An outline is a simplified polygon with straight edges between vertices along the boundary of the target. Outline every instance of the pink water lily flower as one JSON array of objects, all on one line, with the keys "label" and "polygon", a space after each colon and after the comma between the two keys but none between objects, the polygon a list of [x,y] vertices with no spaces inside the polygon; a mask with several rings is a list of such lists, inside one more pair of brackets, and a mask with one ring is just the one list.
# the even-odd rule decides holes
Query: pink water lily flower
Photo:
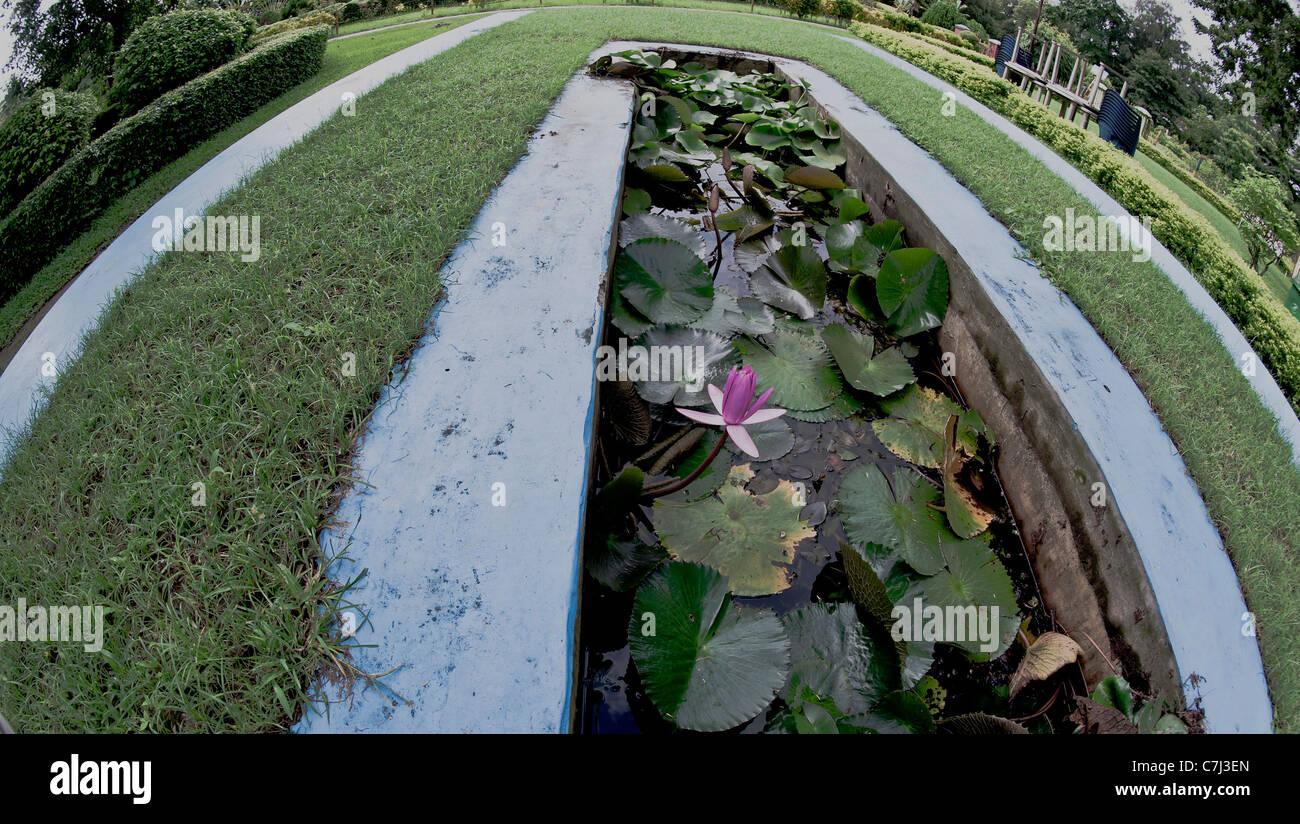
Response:
[{"label": "pink water lily flower", "polygon": [[754,458],[759,458],[759,451],[744,426],[774,420],[787,412],[779,408],[762,408],[774,390],[768,389],[755,402],[756,377],[750,365],[742,367],[733,367],[722,390],[711,383],[708,387],[709,395],[719,414],[706,413],[678,407],[677,411],[686,417],[701,423],[725,427],[726,433],[742,451]]}]

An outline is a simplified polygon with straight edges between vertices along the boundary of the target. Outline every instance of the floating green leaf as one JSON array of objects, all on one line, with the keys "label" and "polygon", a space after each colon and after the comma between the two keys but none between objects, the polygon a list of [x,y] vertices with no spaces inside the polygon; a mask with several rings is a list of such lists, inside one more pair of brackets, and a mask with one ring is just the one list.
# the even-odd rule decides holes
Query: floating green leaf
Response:
[{"label": "floating green leaf", "polygon": [[646,692],[661,714],[683,728],[700,731],[720,731],[736,727],[764,710],[785,681],[789,664],[789,640],[780,621],[769,611],[740,609],[727,596],[727,579],[715,571],[699,564],[671,563],[657,571],[637,590],[629,626],[629,646]]},{"label": "floating green leaf", "polygon": [[923,604],[928,606],[986,609],[998,608],[997,637],[989,640],[992,650],[985,649],[985,642],[979,638],[971,638],[968,630],[964,641],[949,640],[975,660],[990,660],[1003,655],[1015,638],[1019,623],[1018,606],[1011,580],[1002,564],[985,541],[968,540],[952,543],[945,543],[942,550],[948,567],[919,583],[919,589]]},{"label": "floating green leaf", "polygon": [[648,212],[652,204],[651,197],[646,191],[636,188],[626,188],[622,205],[623,214],[630,216]]},{"label": "floating green leaf", "polygon": [[[663,326],[650,330],[639,343],[648,362],[644,376],[638,376],[629,363],[629,378],[634,380],[638,394],[648,402],[690,407],[702,406],[711,403],[706,387],[711,383],[724,385],[731,368],[739,365],[739,355],[726,338],[708,331],[680,326]],[[601,378],[601,370],[598,364],[597,377]]]},{"label": "floating green leaf", "polygon": [[831,364],[831,357],[819,338],[814,335],[778,329],[771,334],[764,336],[765,346],[750,338],[739,338],[734,342],[742,357],[744,364],[751,366],[756,374],[759,392],[774,389],[770,402],[773,405],[794,410],[820,410],[835,400],[844,391],[838,374]]},{"label": "floating green leaf", "polygon": [[749,289],[754,297],[773,307],[790,313],[802,319],[811,319],[817,313],[817,309],[806,296],[782,281],[767,266],[761,266],[750,276]]},{"label": "floating green leaf", "polygon": [[848,383],[856,389],[880,396],[890,395],[916,380],[916,376],[908,362],[897,348],[885,350],[873,356],[874,341],[861,335],[839,323],[828,325],[822,332],[822,337]]},{"label": "floating green leaf", "polygon": [[890,328],[903,338],[941,325],[947,309],[949,280],[946,265],[941,256],[932,250],[914,248],[896,250],[886,255],[876,279],[876,295],[880,306],[888,318]]},{"label": "floating green leaf", "polygon": [[897,396],[883,400],[880,405],[889,417],[872,421],[873,431],[886,447],[907,461],[930,468],[941,468],[944,454],[944,430],[949,417],[962,411],[952,400],[926,387],[913,385]]},{"label": "floating green leaf", "polygon": [[820,309],[825,302],[827,283],[826,268],[820,256],[810,243],[798,244],[785,240],[784,244],[765,261],[764,265],[783,283],[803,295],[814,309]]},{"label": "floating green leaf", "polygon": [[796,703],[796,690],[806,688],[821,696],[830,697],[838,708],[847,714],[867,713],[880,699],[899,686],[898,663],[892,649],[860,622],[851,604],[812,604],[782,618],[791,641],[791,670],[782,697],[792,705]]},{"label": "floating green leaf", "polygon": [[804,166],[785,170],[785,180],[794,185],[817,190],[826,190],[843,189],[845,185],[843,179],[831,171],[813,166]]},{"label": "floating green leaf", "polygon": [[691,328],[704,329],[725,336],[737,334],[758,335],[772,332],[775,327],[775,319],[771,308],[758,299],[751,297],[737,297],[728,287],[715,287],[714,301],[709,311],[700,319],[691,324]]},{"label": "floating green leaf", "polygon": [[616,288],[612,293],[610,299],[610,307],[611,323],[631,339],[641,336],[656,325],[645,317],[623,299]]},{"label": "floating green leaf", "polygon": [[783,481],[771,492],[756,497],[743,488],[755,476],[749,465],[743,464],[731,468],[716,498],[706,498],[696,503],[682,504],[661,499],[656,500],[652,516],[662,544],[678,559],[706,564],[727,575],[735,594],[750,596],[773,594],[789,587],[796,544],[817,534],[798,518],[802,505],[791,482]]},{"label": "floating green leaf", "polygon": [[827,406],[814,410],[788,410],[787,416],[801,421],[813,423],[824,423],[829,421],[846,419],[859,412],[863,409],[863,403],[848,392],[844,392]]},{"label": "floating green leaf", "polygon": [[774,216],[770,214],[764,214],[748,203],[736,210],[718,214],[714,220],[719,230],[736,232],[736,243],[743,243],[772,228],[774,224]]},{"label": "floating green leaf", "polygon": [[790,145],[790,139],[779,125],[767,122],[759,122],[754,124],[746,135],[745,141],[747,145],[757,147],[767,151],[773,151]]},{"label": "floating green leaf", "polygon": [[625,247],[634,242],[648,238],[666,238],[680,243],[702,258],[706,256],[707,250],[703,234],[696,228],[680,220],[661,215],[646,212],[634,215],[622,220],[619,225],[618,240],[620,247]]},{"label": "floating green leaf", "polygon": [[712,303],[713,291],[712,279],[702,260],[687,247],[675,241],[662,238],[648,238],[628,244],[616,257],[614,268],[615,283],[623,298],[648,319],[658,324],[688,323],[701,317]]},{"label": "floating green leaf", "polygon": [[[759,458],[751,458],[755,462],[765,462],[780,459],[790,452],[794,445],[795,440],[788,423],[781,417],[774,420],[748,425],[746,429],[759,452]],[[727,448],[737,454],[742,454],[732,439],[727,441]]]},{"label": "floating green leaf", "polygon": [[689,179],[685,173],[678,167],[670,163],[652,163],[641,168],[643,172],[659,181],[672,183],[687,182]]},{"label": "floating green leaf", "polygon": [[906,467],[896,467],[891,482],[875,464],[856,467],[844,476],[839,491],[839,509],[852,547],[862,550],[870,544],[877,544],[897,551],[912,568],[922,575],[934,575],[944,566],[942,547],[945,541],[958,540],[947,528],[943,513],[931,506],[939,501],[939,492],[916,472]]},{"label": "floating green leaf", "polygon": [[636,538],[623,540],[608,534],[604,542],[586,549],[586,569],[593,578],[605,586],[617,592],[626,592],[633,589],[662,562],[667,559],[667,554],[660,546],[647,544]]}]

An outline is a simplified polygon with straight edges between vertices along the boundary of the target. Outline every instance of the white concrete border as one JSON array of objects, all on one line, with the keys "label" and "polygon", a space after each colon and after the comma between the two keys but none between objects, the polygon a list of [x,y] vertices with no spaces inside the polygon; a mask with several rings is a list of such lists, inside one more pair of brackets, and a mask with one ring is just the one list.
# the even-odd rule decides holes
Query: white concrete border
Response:
[{"label": "white concrete border", "polygon": [[[572,79],[530,143],[529,152],[494,193],[444,271],[448,294],[400,383],[387,388],[367,429],[356,466],[361,484],[345,495],[336,518],[346,525],[321,535],[326,552],[333,580],[346,581],[369,571],[348,597],[366,607],[367,621],[357,636],[353,662],[366,672],[397,671],[329,708],[329,717],[310,711],[296,729],[300,732],[565,732],[569,730],[583,525],[595,404],[595,359],[604,324],[603,294],[621,202],[623,168],[633,108],[632,85],[579,74]],[[505,230],[504,246],[491,243],[498,229]]]}]

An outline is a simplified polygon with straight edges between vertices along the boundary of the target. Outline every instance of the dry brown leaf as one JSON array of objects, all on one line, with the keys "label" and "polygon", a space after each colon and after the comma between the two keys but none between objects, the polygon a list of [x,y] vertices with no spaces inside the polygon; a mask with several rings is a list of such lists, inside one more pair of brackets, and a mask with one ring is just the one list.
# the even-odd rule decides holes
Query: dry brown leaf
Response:
[{"label": "dry brown leaf", "polygon": [[962,538],[971,538],[985,531],[995,516],[995,512],[979,500],[971,490],[957,478],[966,461],[957,444],[956,433],[959,417],[951,414],[946,424],[943,469],[944,506],[950,527]]},{"label": "dry brown leaf", "polygon": [[1013,697],[1031,681],[1046,679],[1066,665],[1075,661],[1082,652],[1081,647],[1071,638],[1061,633],[1047,632],[1040,636],[1029,648],[1010,681],[1010,696]]}]

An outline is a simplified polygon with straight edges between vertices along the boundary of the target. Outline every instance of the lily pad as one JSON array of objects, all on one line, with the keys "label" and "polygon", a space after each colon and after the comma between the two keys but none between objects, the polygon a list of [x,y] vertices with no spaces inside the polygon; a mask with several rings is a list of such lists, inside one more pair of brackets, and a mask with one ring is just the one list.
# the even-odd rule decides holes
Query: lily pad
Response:
[{"label": "lily pad", "polygon": [[664,238],[648,238],[628,244],[616,257],[614,268],[615,282],[623,298],[648,319],[658,324],[683,324],[699,319],[712,303],[713,293],[712,279],[702,259],[682,243]]},{"label": "lily pad", "polygon": [[750,276],[749,289],[754,297],[773,307],[790,313],[802,319],[811,319],[818,311],[807,297],[782,281],[765,266],[761,266]]},{"label": "lily pad", "polygon": [[638,311],[624,300],[616,288],[610,296],[610,305],[611,323],[628,337],[633,338],[639,337],[654,327],[654,323],[645,317]]},{"label": "lily pad", "polygon": [[688,407],[702,406],[711,403],[706,389],[709,383],[724,385],[731,367],[739,365],[739,355],[725,337],[703,330],[679,326],[663,326],[650,330],[639,343],[644,346],[653,367],[658,371],[658,381],[652,371],[650,379],[635,381],[637,391],[647,402]]},{"label": "lily pad", "polygon": [[645,212],[637,214],[621,221],[619,225],[618,239],[620,247],[625,247],[634,242],[649,238],[666,238],[682,244],[703,259],[708,252],[703,233],[683,221],[658,214]]},{"label": "lily pad", "polygon": [[948,530],[943,513],[932,506],[939,504],[939,492],[917,473],[906,467],[896,467],[891,482],[877,465],[869,464],[853,468],[842,480],[839,492],[839,508],[847,535],[854,548],[863,549],[870,544],[877,544],[897,551],[912,568],[922,575],[934,575],[944,567],[943,545],[945,541],[954,542],[958,539]]},{"label": "lily pad", "polygon": [[902,338],[941,326],[948,306],[949,281],[946,263],[934,250],[914,248],[896,250],[886,255],[876,279],[876,296],[880,306],[888,318],[889,327]]},{"label": "lily pad", "polygon": [[824,423],[829,421],[846,419],[859,412],[863,409],[863,403],[848,392],[844,392],[827,406],[814,410],[788,410],[788,416],[801,421],[813,423]]},{"label": "lily pad", "polygon": [[648,544],[636,538],[620,539],[611,534],[607,536],[604,542],[593,547],[587,552],[586,569],[593,578],[605,586],[617,592],[626,592],[632,590],[661,563],[669,556],[660,546]]},{"label": "lily pad", "polygon": [[774,389],[770,402],[772,405],[794,410],[814,410],[826,407],[844,391],[838,374],[831,364],[831,357],[819,338],[814,335],[788,331],[779,328],[771,334],[764,336],[765,346],[750,338],[738,338],[734,344],[741,353],[744,364],[751,366],[756,374],[759,392]]},{"label": "lily pad", "polygon": [[772,332],[775,327],[775,318],[771,308],[758,299],[751,297],[738,297],[728,287],[715,287],[714,301],[708,312],[700,319],[691,324],[692,328],[707,330],[723,336],[730,336],[738,333],[750,335],[759,335]]},{"label": "lily pad", "polygon": [[731,231],[736,233],[735,243],[743,243],[774,227],[775,219],[772,214],[763,214],[751,204],[747,203],[736,210],[718,214],[714,220],[720,231]]},{"label": "lily pad", "polygon": [[779,125],[767,122],[755,122],[744,138],[746,144],[768,151],[772,151],[789,146],[791,142],[789,138]]},{"label": "lily pad", "polygon": [[852,604],[812,604],[782,618],[791,641],[791,664],[789,680],[782,692],[782,698],[794,705],[797,689],[811,689],[815,694],[833,699],[835,706],[847,714],[866,713],[886,695],[899,687],[898,663],[892,649],[860,622]]},{"label": "lily pad", "polygon": [[[855,602],[863,606],[882,628],[888,629],[894,624],[893,609],[896,604],[912,596],[921,578],[902,559],[897,551],[875,544],[866,544],[861,552],[841,542],[840,552],[851,594]],[[933,665],[935,643],[921,640],[899,640],[895,642],[897,656],[901,664],[901,682],[904,688],[910,688],[920,681]]]},{"label": "lily pad", "polygon": [[727,595],[728,580],[716,571],[698,564],[670,563],[656,572],[637,590],[629,626],[629,646],[646,692],[661,714],[683,728],[700,731],[720,731],[736,727],[764,710],[784,683],[789,669],[789,640],[781,622],[769,611],[736,608]]},{"label": "lily pad", "polygon": [[822,332],[822,338],[830,350],[848,383],[856,389],[880,396],[888,396],[917,380],[910,364],[897,348],[889,349],[873,355],[874,341],[857,333],[842,324],[830,324]]},{"label": "lily pad", "polygon": [[825,143],[818,141],[812,145],[812,154],[803,156],[803,160],[809,165],[829,170],[833,170],[846,162],[847,155],[839,141]]},{"label": "lily pad", "polygon": [[[751,459],[755,462],[764,462],[781,459],[792,450],[795,440],[788,424],[782,417],[773,420],[749,425],[745,427],[759,452],[759,457]],[[727,443],[727,448],[737,454],[743,454],[730,438]]]},{"label": "lily pad", "polygon": [[804,166],[795,168],[786,169],[784,175],[788,183],[810,189],[819,190],[832,190],[845,188],[844,180],[832,171],[814,166]]},{"label": "lily pad", "polygon": [[805,297],[814,309],[820,309],[825,302],[827,283],[826,268],[820,256],[809,242],[799,246],[787,240],[782,246],[765,261],[764,266],[774,274],[779,280]]},{"label": "lily pad", "polygon": [[926,387],[913,385],[897,396],[883,400],[880,405],[889,417],[872,421],[872,428],[883,444],[900,457],[912,463],[931,468],[941,468],[944,454],[944,430],[949,417],[962,411],[952,400]]},{"label": "lily pad", "polygon": [[678,559],[706,564],[727,575],[735,594],[749,596],[772,594],[789,588],[796,545],[802,540],[815,537],[816,532],[798,519],[802,504],[793,484],[783,479],[772,492],[756,496],[744,489],[755,474],[747,463],[731,468],[716,497],[689,504],[681,504],[660,499],[655,502],[652,517],[663,546]]},{"label": "lily pad", "polygon": [[629,216],[648,212],[652,204],[651,196],[643,189],[629,187],[625,190],[622,205],[622,213]]},{"label": "lily pad", "polygon": [[952,643],[974,660],[991,660],[1004,654],[1014,640],[1019,624],[1018,607],[1012,583],[1004,567],[985,541],[968,540],[943,546],[948,568],[921,582],[920,589],[924,606],[998,609],[998,637],[993,650],[985,650],[979,638]]},{"label": "lily pad", "polygon": [[675,183],[686,182],[690,179],[681,169],[671,163],[651,163],[642,167],[642,171],[651,177],[662,182]]},{"label": "lily pad", "polygon": [[[844,221],[841,215],[841,222],[828,225],[825,236],[828,256],[840,270],[848,272],[862,272],[873,276],[879,269],[880,257],[901,247],[902,224],[890,219],[871,226],[857,220]],[[851,202],[841,205],[842,215],[847,207],[849,214],[858,211]]]}]

